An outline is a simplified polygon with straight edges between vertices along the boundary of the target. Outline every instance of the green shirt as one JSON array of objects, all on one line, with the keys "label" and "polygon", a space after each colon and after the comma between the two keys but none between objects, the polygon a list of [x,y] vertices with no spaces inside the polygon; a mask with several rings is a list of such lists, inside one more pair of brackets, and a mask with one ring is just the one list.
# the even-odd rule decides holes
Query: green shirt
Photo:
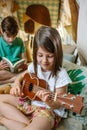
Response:
[{"label": "green shirt", "polygon": [[21,59],[21,57],[20,57],[22,53],[26,52],[25,51],[24,45],[22,39],[17,37],[16,38],[11,45],[6,42],[1,35],[0,40],[0,57],[5,57],[9,59],[13,64],[17,61]]}]

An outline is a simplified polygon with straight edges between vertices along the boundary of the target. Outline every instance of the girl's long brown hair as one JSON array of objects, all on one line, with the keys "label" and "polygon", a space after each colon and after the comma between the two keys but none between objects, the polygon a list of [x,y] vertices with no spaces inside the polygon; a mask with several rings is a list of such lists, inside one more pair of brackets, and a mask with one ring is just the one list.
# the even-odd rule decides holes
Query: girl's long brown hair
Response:
[{"label": "girl's long brown hair", "polygon": [[63,54],[61,40],[60,36],[57,30],[54,28],[46,26],[41,26],[37,31],[34,38],[33,47],[33,60],[35,73],[37,74],[37,53],[38,47],[40,47],[45,48],[48,52],[53,53],[54,53],[55,57],[54,64],[52,71],[52,76],[56,75],[57,73],[60,69],[61,66],[62,68],[62,64]]}]

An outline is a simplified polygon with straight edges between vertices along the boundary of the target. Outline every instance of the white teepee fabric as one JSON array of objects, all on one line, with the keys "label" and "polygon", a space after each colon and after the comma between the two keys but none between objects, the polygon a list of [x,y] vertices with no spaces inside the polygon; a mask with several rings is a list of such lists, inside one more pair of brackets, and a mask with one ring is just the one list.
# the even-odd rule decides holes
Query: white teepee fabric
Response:
[{"label": "white teepee fabric", "polygon": [[77,38],[78,52],[83,65],[86,65],[87,63],[87,48],[86,50],[87,46],[87,0],[77,0],[77,1],[79,5],[79,12],[78,23]]}]

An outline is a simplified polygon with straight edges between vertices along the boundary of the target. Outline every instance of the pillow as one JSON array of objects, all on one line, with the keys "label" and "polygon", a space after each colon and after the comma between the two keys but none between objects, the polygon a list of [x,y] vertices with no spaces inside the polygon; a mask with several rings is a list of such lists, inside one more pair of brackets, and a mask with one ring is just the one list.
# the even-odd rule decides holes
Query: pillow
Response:
[{"label": "pillow", "polygon": [[[76,116],[75,114],[74,117],[77,117],[81,119],[82,118],[84,117],[82,116],[87,116],[87,68],[82,66],[77,65],[66,60],[64,60],[63,63],[63,67],[66,68],[67,72],[68,73],[70,78],[71,78],[72,82],[72,83],[68,85],[68,92],[70,92],[70,93],[78,95],[78,94],[84,97],[84,108],[81,114],[81,115],[76,114]],[[73,115],[73,114],[70,110],[69,112],[70,116],[73,116]]]},{"label": "pillow", "polygon": [[74,62],[75,60],[75,56],[72,54],[64,53],[63,58],[71,62]]},{"label": "pillow", "polygon": [[75,94],[80,94],[81,93],[83,88],[86,87],[87,87],[87,68],[82,66],[80,66],[76,64],[70,62],[64,59],[63,62],[63,66],[67,71],[68,74],[72,81],[71,85],[70,83],[69,86],[69,92]]}]

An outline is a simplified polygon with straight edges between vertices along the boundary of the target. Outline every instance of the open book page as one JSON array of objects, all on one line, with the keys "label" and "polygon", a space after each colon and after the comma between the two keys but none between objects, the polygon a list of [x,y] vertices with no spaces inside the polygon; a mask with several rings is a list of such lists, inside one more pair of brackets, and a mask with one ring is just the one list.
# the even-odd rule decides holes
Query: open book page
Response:
[{"label": "open book page", "polygon": [[8,59],[6,57],[2,57],[2,60],[6,62],[9,66],[13,66],[12,62]]},{"label": "open book page", "polygon": [[15,72],[19,71],[17,72],[21,71],[22,67],[23,69],[22,65],[23,66],[25,62],[25,59],[22,59],[18,61],[14,64],[13,69],[14,73]]},{"label": "open book page", "polygon": [[18,61],[13,65],[10,60],[5,57],[2,57],[2,58],[6,63],[7,61],[7,63],[9,66],[11,72],[17,72],[21,65],[23,65],[25,63],[25,59],[22,59]]}]

